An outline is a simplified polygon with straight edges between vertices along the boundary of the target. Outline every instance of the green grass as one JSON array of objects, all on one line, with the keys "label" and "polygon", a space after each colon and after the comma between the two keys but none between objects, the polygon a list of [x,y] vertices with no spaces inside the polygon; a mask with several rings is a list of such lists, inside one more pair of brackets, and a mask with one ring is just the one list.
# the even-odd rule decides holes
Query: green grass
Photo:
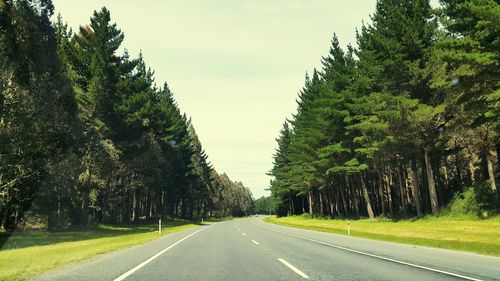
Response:
[{"label": "green grass", "polygon": [[[500,217],[482,220],[469,218],[465,217],[461,218],[447,217],[427,217],[416,220],[403,220],[395,222],[390,220],[379,219],[369,220],[371,219],[351,220],[351,236],[380,240],[441,248],[465,251],[496,256],[500,256]],[[266,222],[301,228],[347,235],[347,220],[333,219],[314,219],[301,216],[280,217],[269,217],[265,218]]]},{"label": "green grass", "polygon": [[[0,280],[10,281],[25,280],[30,277],[56,267],[83,260],[115,250],[141,244],[158,238],[158,224],[150,224],[121,227],[117,227],[106,225],[102,225],[85,228],[74,229],[58,232],[45,232],[41,231],[25,232],[15,232],[8,239],[5,234],[0,236],[0,245],[4,244],[0,251]],[[162,236],[197,226],[194,222],[181,220],[163,221],[162,230]]]}]

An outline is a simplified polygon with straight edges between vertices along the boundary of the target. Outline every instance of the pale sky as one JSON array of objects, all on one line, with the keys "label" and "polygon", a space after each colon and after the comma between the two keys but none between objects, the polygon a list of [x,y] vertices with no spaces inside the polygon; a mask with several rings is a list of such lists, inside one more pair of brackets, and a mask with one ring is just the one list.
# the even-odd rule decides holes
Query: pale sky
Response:
[{"label": "pale sky", "polygon": [[56,9],[75,31],[79,26],[88,24],[93,11],[105,6],[110,10],[112,19],[125,34],[124,46],[133,57],[142,50],[146,63],[154,70],[157,84],[161,85],[167,81],[182,111],[191,117],[196,130],[211,162],[219,173],[226,172],[232,180],[241,181],[250,188],[255,198],[268,194],[270,177],[264,175],[272,168],[272,156],[276,147],[276,138],[285,119],[295,112],[297,92],[303,87],[305,71],[311,72],[313,68],[321,68],[321,56],[328,53],[332,33],[336,32],[343,46],[355,41],[355,29],[360,27],[363,20],[367,23],[375,8],[375,0],[257,0],[253,1],[219,0],[192,1],[136,0],[53,0]]}]

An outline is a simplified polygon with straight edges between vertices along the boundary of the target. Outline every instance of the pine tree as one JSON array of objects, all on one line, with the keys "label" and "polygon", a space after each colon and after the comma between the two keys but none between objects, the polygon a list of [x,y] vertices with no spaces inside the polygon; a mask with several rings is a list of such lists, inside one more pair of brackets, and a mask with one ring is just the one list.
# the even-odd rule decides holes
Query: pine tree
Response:
[{"label": "pine tree", "polygon": [[469,122],[469,127],[474,128],[481,126],[485,127],[484,131],[488,132],[479,144],[482,148],[481,154],[487,170],[491,188],[493,192],[497,190],[494,169],[494,160],[500,146],[500,136],[498,132],[498,114],[499,68],[498,64],[500,53],[500,44],[498,39],[500,35],[500,30],[498,26],[500,15],[500,6],[498,2],[491,0],[469,1],[461,1],[441,0],[447,36],[438,43],[438,58],[443,61],[444,71],[435,76],[436,88],[448,90],[449,101],[447,110],[452,114],[468,116],[465,122]]},{"label": "pine tree", "polygon": [[296,193],[289,185],[289,174],[290,170],[289,149],[293,132],[288,121],[285,121],[281,130],[280,135],[276,140],[278,146],[273,157],[274,158],[273,167],[268,174],[274,177],[271,183],[271,188],[273,204],[277,210],[277,215],[281,215],[281,216],[295,213],[295,206],[294,201]]},{"label": "pine tree", "polygon": [[62,154],[66,153],[72,141],[71,135],[76,111],[75,101],[63,73],[57,53],[57,43],[54,30],[49,20],[54,10],[51,0],[40,0],[38,1],[2,1],[0,9],[0,85],[1,90],[0,99],[0,216],[2,227],[12,230],[31,204],[51,168],[61,162]]}]

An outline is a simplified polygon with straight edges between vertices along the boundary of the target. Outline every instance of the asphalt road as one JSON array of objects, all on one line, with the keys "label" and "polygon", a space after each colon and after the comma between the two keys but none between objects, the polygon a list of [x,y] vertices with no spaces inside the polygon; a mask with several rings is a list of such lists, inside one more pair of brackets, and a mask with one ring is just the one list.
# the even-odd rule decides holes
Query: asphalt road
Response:
[{"label": "asphalt road", "polygon": [[179,281],[226,280],[230,281],[251,280],[346,280],[500,280],[500,258],[491,257],[461,252],[363,239],[292,228],[269,224],[262,221],[262,216],[222,222],[169,235],[147,244],[118,251],[41,275],[33,280],[107,280],[111,281],[130,280],[172,280]]}]

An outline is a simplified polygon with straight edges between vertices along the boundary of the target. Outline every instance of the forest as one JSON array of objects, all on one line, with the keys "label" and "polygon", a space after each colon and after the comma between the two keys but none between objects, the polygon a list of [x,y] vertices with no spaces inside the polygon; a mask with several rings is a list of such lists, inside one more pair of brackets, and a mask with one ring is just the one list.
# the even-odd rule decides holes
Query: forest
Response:
[{"label": "forest", "polygon": [[285,120],[278,138],[273,167],[269,173],[273,178],[270,186],[274,208],[279,216],[307,213],[313,216],[349,218],[373,217],[401,218],[443,214],[451,211],[485,217],[496,215],[500,209],[498,190],[500,142],[500,2],[496,0],[441,0],[439,7],[433,8],[428,0],[379,0],[369,22],[364,22],[356,32],[356,44],[343,49],[334,33],[328,55],[322,57],[322,67],[306,74],[304,87],[298,93],[296,114]]},{"label": "forest", "polygon": [[0,228],[11,232],[17,225],[30,221],[44,224],[49,230],[68,226],[95,223],[126,224],[159,217],[197,219],[212,216],[241,216],[250,213],[254,204],[250,190],[240,182],[234,182],[225,174],[219,174],[210,163],[189,117],[181,111],[166,83],[160,86],[155,83],[153,71],[145,63],[142,54],[134,58],[123,47],[124,33],[111,19],[110,11],[105,8],[95,11],[89,21],[76,31],[71,30],[60,15],[56,19],[52,0],[0,0]]}]

